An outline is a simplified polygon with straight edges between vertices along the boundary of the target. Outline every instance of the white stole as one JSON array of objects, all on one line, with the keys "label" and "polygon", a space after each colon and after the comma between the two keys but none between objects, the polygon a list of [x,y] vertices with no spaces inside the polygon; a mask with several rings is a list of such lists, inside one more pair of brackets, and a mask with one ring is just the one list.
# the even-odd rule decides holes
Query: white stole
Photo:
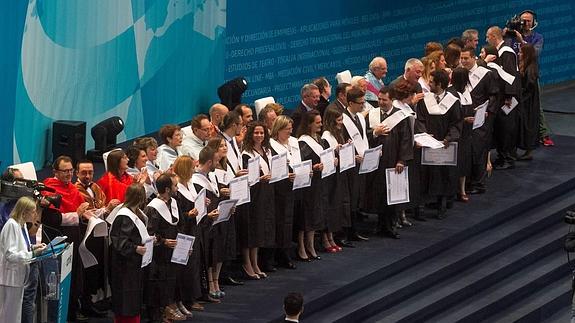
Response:
[{"label": "white stole", "polygon": [[[213,193],[217,196],[219,197],[219,191],[217,183],[217,180],[214,173],[210,172],[208,175],[209,179],[205,176],[202,174],[198,173],[194,173],[192,176],[192,185],[197,184],[205,188],[209,191]],[[196,192],[196,196],[198,192]],[[194,189],[195,191],[195,186]]]},{"label": "white stole", "polygon": [[297,164],[301,162],[301,155],[299,146],[298,141],[296,138],[290,136],[288,143],[289,149],[285,146],[274,139],[270,139],[270,143],[273,149],[279,154],[286,153],[287,155],[288,161],[290,165]]},{"label": "white stole", "polygon": [[[235,151],[232,144],[225,138],[228,150],[227,154],[227,158],[228,164],[233,170],[234,175],[237,171],[242,170],[242,166],[240,158],[241,157],[241,153],[237,150],[238,155],[236,155]],[[238,148],[237,143],[235,137],[232,139]]]},{"label": "white stole", "polygon": [[[503,45],[498,51],[498,57],[501,57],[503,53],[508,52],[513,54],[514,55],[515,55],[517,61],[517,55],[509,46]],[[516,70],[518,71],[518,66],[516,66]]]},{"label": "white stole", "polygon": [[502,67],[495,63],[491,62],[486,65],[488,66],[495,69],[500,77],[507,83],[510,85],[512,85],[515,79],[515,76],[512,75],[505,71]]},{"label": "white stole", "polygon": [[361,113],[357,113],[358,118],[362,127],[363,133],[363,138],[360,132],[355,123],[350,116],[343,112],[343,123],[346,129],[352,140],[354,146],[357,152],[362,157],[364,153],[369,147],[366,130],[366,124],[365,119]]},{"label": "white stole", "polygon": [[[270,167],[267,163],[272,161],[271,160],[271,151],[267,149],[266,154],[266,155],[268,162],[266,162],[262,156],[261,155],[259,159],[260,165],[261,170],[264,175],[269,175],[270,173]],[[257,153],[253,152],[243,151],[242,154],[244,154],[250,157],[251,158],[255,158]]]},{"label": "white stole", "polygon": [[[178,192],[180,192],[184,198],[188,200],[189,201],[194,203],[197,197],[197,194],[194,189],[189,190],[191,189],[186,188],[183,184],[179,183],[178,184]],[[191,181],[187,184],[189,185],[193,185],[193,183]]]},{"label": "white stole", "polygon": [[[179,221],[179,212],[175,198],[171,198],[170,208],[171,210],[169,210],[165,202],[159,198],[155,198],[146,205],[154,208],[162,217],[165,221],[171,225],[176,225]],[[172,222],[172,216],[176,218],[176,222]],[[171,211],[171,215],[170,212]]]},{"label": "white stole", "polygon": [[471,88],[474,89],[477,85],[489,71],[488,69],[482,66],[477,66],[475,70],[474,71],[469,73],[469,81],[471,85]]},{"label": "white stole", "polygon": [[438,104],[435,98],[435,94],[430,92],[424,95],[424,102],[428,111],[430,115],[443,115],[451,109],[451,108],[458,99],[458,98],[453,95],[449,92],[444,92],[446,93]]},{"label": "white stole", "polygon": [[[328,131],[324,131],[321,138],[326,140],[331,148],[336,149],[339,144],[334,136]],[[375,109],[371,109],[370,112],[370,114],[372,110],[376,110]],[[379,108],[378,109],[379,111]]]},{"label": "white stole", "polygon": [[463,93],[459,92],[457,92],[459,96],[460,101],[462,106],[466,105],[470,105],[472,104],[472,100],[468,86],[466,86],[466,88],[464,92]]},{"label": "white stole", "polygon": [[314,152],[319,158],[324,149],[317,141],[310,136],[308,135],[303,135],[299,137],[298,141],[301,141],[306,143]]},{"label": "white stole", "polygon": [[[112,227],[114,226],[115,220],[117,216],[122,215],[126,216],[132,220],[139,232],[141,239],[141,243],[143,243],[150,238],[145,223],[141,221],[137,215],[132,212],[129,208],[125,207],[121,207],[117,212],[117,213],[113,215],[113,219],[107,220],[112,223],[111,226],[110,231],[112,231]],[[137,211],[141,212],[140,210]]]}]

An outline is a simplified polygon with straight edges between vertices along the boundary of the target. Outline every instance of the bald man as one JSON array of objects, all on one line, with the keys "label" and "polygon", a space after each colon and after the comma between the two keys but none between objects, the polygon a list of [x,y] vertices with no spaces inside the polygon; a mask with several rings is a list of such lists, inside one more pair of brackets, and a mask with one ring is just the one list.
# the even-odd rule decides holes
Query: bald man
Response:
[{"label": "bald man", "polygon": [[504,44],[503,35],[503,31],[498,26],[492,26],[487,31],[486,38],[488,43],[496,48],[498,52],[498,57],[494,62],[486,64],[488,67],[496,70],[499,77],[499,91],[497,105],[499,108],[496,112],[494,127],[494,135],[498,156],[494,165],[496,169],[507,169],[514,168],[514,164],[518,137],[518,131],[521,96],[521,78],[518,69],[518,64],[517,57],[512,48]]},{"label": "bald man", "polygon": [[212,125],[212,129],[210,132],[210,139],[222,134],[219,128],[221,124],[225,115],[229,112],[228,108],[225,105],[217,103],[213,105],[212,105],[209,111],[210,121]]}]

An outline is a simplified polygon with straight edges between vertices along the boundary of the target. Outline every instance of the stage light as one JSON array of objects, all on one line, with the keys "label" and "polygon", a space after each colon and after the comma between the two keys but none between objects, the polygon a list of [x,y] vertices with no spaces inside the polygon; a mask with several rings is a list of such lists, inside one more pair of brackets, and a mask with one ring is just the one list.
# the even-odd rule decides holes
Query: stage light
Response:
[{"label": "stage light", "polygon": [[93,126],[91,130],[91,134],[94,140],[95,144],[95,149],[88,151],[88,158],[94,161],[101,160],[103,153],[112,149],[116,146],[116,140],[117,136],[124,128],[124,124],[123,120],[119,117],[115,116],[107,119]]},{"label": "stage light", "polygon": [[241,98],[244,92],[246,91],[248,84],[247,80],[243,77],[238,77],[227,82],[222,85],[218,88],[217,92],[222,104],[226,106],[230,110],[234,110],[235,106],[241,103]]}]

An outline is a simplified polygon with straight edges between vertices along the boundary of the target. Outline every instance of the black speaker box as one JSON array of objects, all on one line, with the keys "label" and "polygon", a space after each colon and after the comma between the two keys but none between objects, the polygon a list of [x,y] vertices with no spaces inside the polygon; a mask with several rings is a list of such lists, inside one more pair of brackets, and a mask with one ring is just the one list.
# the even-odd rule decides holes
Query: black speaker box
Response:
[{"label": "black speaker box", "polygon": [[80,160],[85,159],[86,133],[86,122],[80,121],[56,120],[58,121],[53,122],[52,141],[52,147],[53,159],[55,159],[59,156],[66,155],[72,158],[75,165]]}]

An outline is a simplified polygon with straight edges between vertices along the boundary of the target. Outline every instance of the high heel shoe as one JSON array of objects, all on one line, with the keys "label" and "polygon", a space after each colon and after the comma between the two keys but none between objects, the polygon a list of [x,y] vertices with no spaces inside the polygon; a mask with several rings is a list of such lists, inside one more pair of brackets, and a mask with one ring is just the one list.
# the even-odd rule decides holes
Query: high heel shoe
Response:
[{"label": "high heel shoe", "polygon": [[466,194],[458,194],[458,196],[457,200],[462,202],[467,203],[469,200],[469,196]]},{"label": "high heel shoe", "polygon": [[260,280],[260,276],[256,273],[255,273],[252,275],[248,274],[244,266],[242,266],[243,272],[244,277],[242,277],[246,280]]},{"label": "high heel shoe", "polygon": [[336,253],[337,251],[338,250],[334,247],[328,246],[330,247],[324,247],[324,252],[329,253]]},{"label": "high heel shoe", "polygon": [[344,251],[343,250],[343,248],[337,245],[336,245],[331,248],[333,248],[338,252]]},{"label": "high heel shoe", "polygon": [[301,257],[299,254],[296,254],[296,260],[303,262],[309,262],[312,260],[308,257],[309,258],[305,258]]},{"label": "high heel shoe", "polygon": [[189,318],[193,317],[193,313],[185,307],[185,305],[181,302],[179,302],[176,304],[181,313],[185,315],[188,319]]},{"label": "high heel shoe", "polygon": [[268,277],[266,273],[262,272],[257,272],[256,275],[257,275],[261,278],[266,279]]},{"label": "high heel shoe", "polygon": [[321,260],[321,257],[319,255],[313,256],[313,254],[312,254],[308,251],[306,249],[306,253],[309,258],[313,260]]}]

